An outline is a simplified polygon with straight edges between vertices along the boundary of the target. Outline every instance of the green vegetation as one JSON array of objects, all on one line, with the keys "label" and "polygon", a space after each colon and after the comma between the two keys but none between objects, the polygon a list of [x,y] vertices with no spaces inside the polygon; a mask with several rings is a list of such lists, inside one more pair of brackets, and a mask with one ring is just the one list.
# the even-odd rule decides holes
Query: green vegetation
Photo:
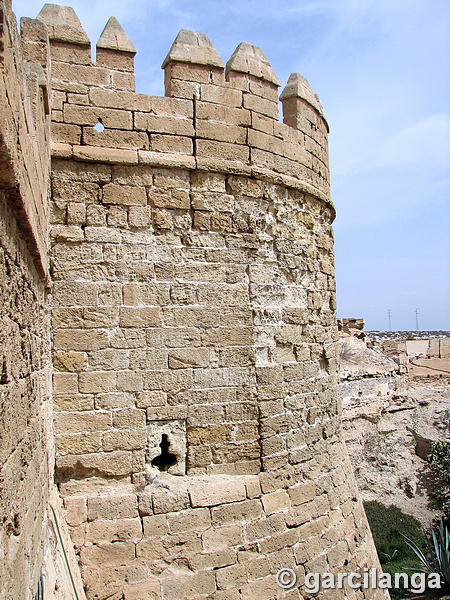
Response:
[{"label": "green vegetation", "polygon": [[[406,536],[416,544],[418,548],[426,552],[427,546],[420,522],[413,517],[405,514],[395,506],[387,507],[376,501],[364,503],[365,510],[374,539],[375,544],[383,571],[390,574],[393,578],[395,573],[405,573],[408,568],[423,570],[420,562],[412,549],[408,546],[408,542],[403,538],[402,534]],[[393,589],[389,591],[392,600],[398,600],[405,597],[404,591]]]},{"label": "green vegetation", "polygon": [[432,550],[430,558],[427,557],[417,545],[417,544],[406,536],[403,536],[407,542],[409,547],[413,550],[417,557],[420,561],[425,571],[429,573],[439,573],[441,580],[442,592],[447,593],[450,589],[450,527],[445,522],[444,518],[441,518],[438,527],[431,529],[432,539],[432,544],[430,544]]},{"label": "green vegetation", "polygon": [[430,467],[437,479],[437,484],[433,494],[433,497],[438,508],[443,511],[445,517],[450,520],[450,441],[438,441],[431,444],[431,451],[427,458]]}]

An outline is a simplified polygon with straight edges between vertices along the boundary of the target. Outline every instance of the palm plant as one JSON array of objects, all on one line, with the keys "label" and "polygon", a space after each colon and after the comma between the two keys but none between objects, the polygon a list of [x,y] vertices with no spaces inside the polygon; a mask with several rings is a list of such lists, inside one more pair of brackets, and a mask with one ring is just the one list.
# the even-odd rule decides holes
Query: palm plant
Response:
[{"label": "palm plant", "polygon": [[438,573],[441,579],[441,583],[442,589],[450,589],[450,531],[449,524],[445,522],[444,518],[441,518],[438,528],[437,535],[432,525],[431,527],[432,539],[432,543],[431,547],[433,555],[432,559],[428,559],[417,544],[405,535],[401,534],[410,548],[412,549],[424,567],[423,572],[434,573]]}]

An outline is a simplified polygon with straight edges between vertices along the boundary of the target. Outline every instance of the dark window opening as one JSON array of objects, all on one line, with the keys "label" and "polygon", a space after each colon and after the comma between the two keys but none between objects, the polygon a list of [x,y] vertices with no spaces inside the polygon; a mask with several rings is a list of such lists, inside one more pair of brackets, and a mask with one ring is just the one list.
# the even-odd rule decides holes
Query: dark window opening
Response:
[{"label": "dark window opening", "polygon": [[151,462],[152,466],[157,467],[161,471],[166,471],[175,464],[177,459],[176,455],[168,451],[170,444],[167,434],[162,434],[161,442],[159,445],[161,449],[161,454],[155,457]]}]

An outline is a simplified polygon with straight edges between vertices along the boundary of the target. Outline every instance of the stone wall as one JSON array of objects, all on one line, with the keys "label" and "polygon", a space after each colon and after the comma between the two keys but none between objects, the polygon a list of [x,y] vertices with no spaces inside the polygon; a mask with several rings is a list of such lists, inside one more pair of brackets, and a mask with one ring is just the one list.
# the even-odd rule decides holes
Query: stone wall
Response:
[{"label": "stone wall", "polygon": [[[97,44],[96,63],[92,62],[90,42],[72,8],[46,4],[36,20],[22,20],[22,43],[18,40],[9,2],[2,5],[0,102],[2,115],[0,184],[2,253],[1,474],[1,600],[33,598],[43,560],[49,598],[64,598],[81,585],[66,572],[64,518],[69,526],[89,600],[303,598],[301,587],[306,572],[350,571],[379,565],[342,438],[337,370],[337,341],[332,224],[334,209],[329,197],[327,125],[320,102],[301,75],[293,73],[281,95],[284,123],[278,122],[278,79],[260,48],[242,42],[225,66],[206,36],[181,30],[164,62],[166,97],[151,97],[134,93],[134,47],[114,17],[109,20]],[[53,336],[53,393],[56,442],[56,476],[64,507],[62,516],[57,497],[50,497],[54,463],[50,377],[50,330]],[[274,577],[282,566],[296,570],[299,589],[282,591]],[[50,185],[51,271],[48,267],[48,181]],[[47,288],[51,280],[51,321],[49,325]],[[349,589],[331,597],[354,597]],[[370,590],[360,598],[384,597]],[[53,159],[49,179],[49,146]]]},{"label": "stone wall", "polygon": [[8,3],[0,2],[0,237],[1,241],[0,260],[0,441],[0,599],[28,599],[35,594],[43,558],[47,504],[54,459],[50,391],[50,328],[46,289],[48,275],[47,271],[48,207],[47,186],[49,174],[49,125],[47,95],[48,41],[44,24],[28,19],[21,23],[22,41],[18,38],[15,20]]},{"label": "stone wall", "polygon": [[164,62],[166,98],[134,94],[133,46],[115,19],[110,19],[97,45],[96,64],[91,61],[89,41],[72,9],[45,6],[39,17],[49,26],[52,58],[52,202],[53,352],[57,447],[56,471],[75,546],[79,554],[88,598],[184,598],[300,598],[299,590],[281,591],[274,576],[282,566],[295,568],[300,585],[307,571],[352,570],[378,564],[340,432],[336,351],[337,339],[332,228],[334,210],[329,197],[326,121],[320,103],[300,74],[293,74],[281,96],[285,123],[278,122],[278,80],[261,49],[243,42],[225,66],[205,35],[181,30]]}]

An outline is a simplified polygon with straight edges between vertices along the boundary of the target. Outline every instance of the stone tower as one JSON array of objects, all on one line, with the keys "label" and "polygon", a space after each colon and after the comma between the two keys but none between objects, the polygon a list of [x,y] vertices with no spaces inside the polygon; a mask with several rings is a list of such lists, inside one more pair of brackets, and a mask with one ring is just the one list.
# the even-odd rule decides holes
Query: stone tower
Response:
[{"label": "stone tower", "polygon": [[[165,97],[152,97],[135,92],[133,64],[135,48],[115,18],[109,20],[97,44],[96,61],[92,62],[90,42],[72,8],[46,4],[37,18],[48,27],[51,66],[51,263],[56,475],[89,600],[213,599],[217,600],[303,598],[301,584],[307,572],[352,571],[378,563],[341,435],[337,367],[337,338],[332,223],[335,212],[329,196],[327,125],[321,104],[302,75],[292,74],[281,96],[284,123],[278,120],[278,79],[261,49],[241,42],[225,66],[206,35],[181,30],[164,61]],[[296,570],[297,586],[287,592],[278,587],[275,575],[283,566]],[[337,591],[326,598],[378,598],[376,592]]]}]

